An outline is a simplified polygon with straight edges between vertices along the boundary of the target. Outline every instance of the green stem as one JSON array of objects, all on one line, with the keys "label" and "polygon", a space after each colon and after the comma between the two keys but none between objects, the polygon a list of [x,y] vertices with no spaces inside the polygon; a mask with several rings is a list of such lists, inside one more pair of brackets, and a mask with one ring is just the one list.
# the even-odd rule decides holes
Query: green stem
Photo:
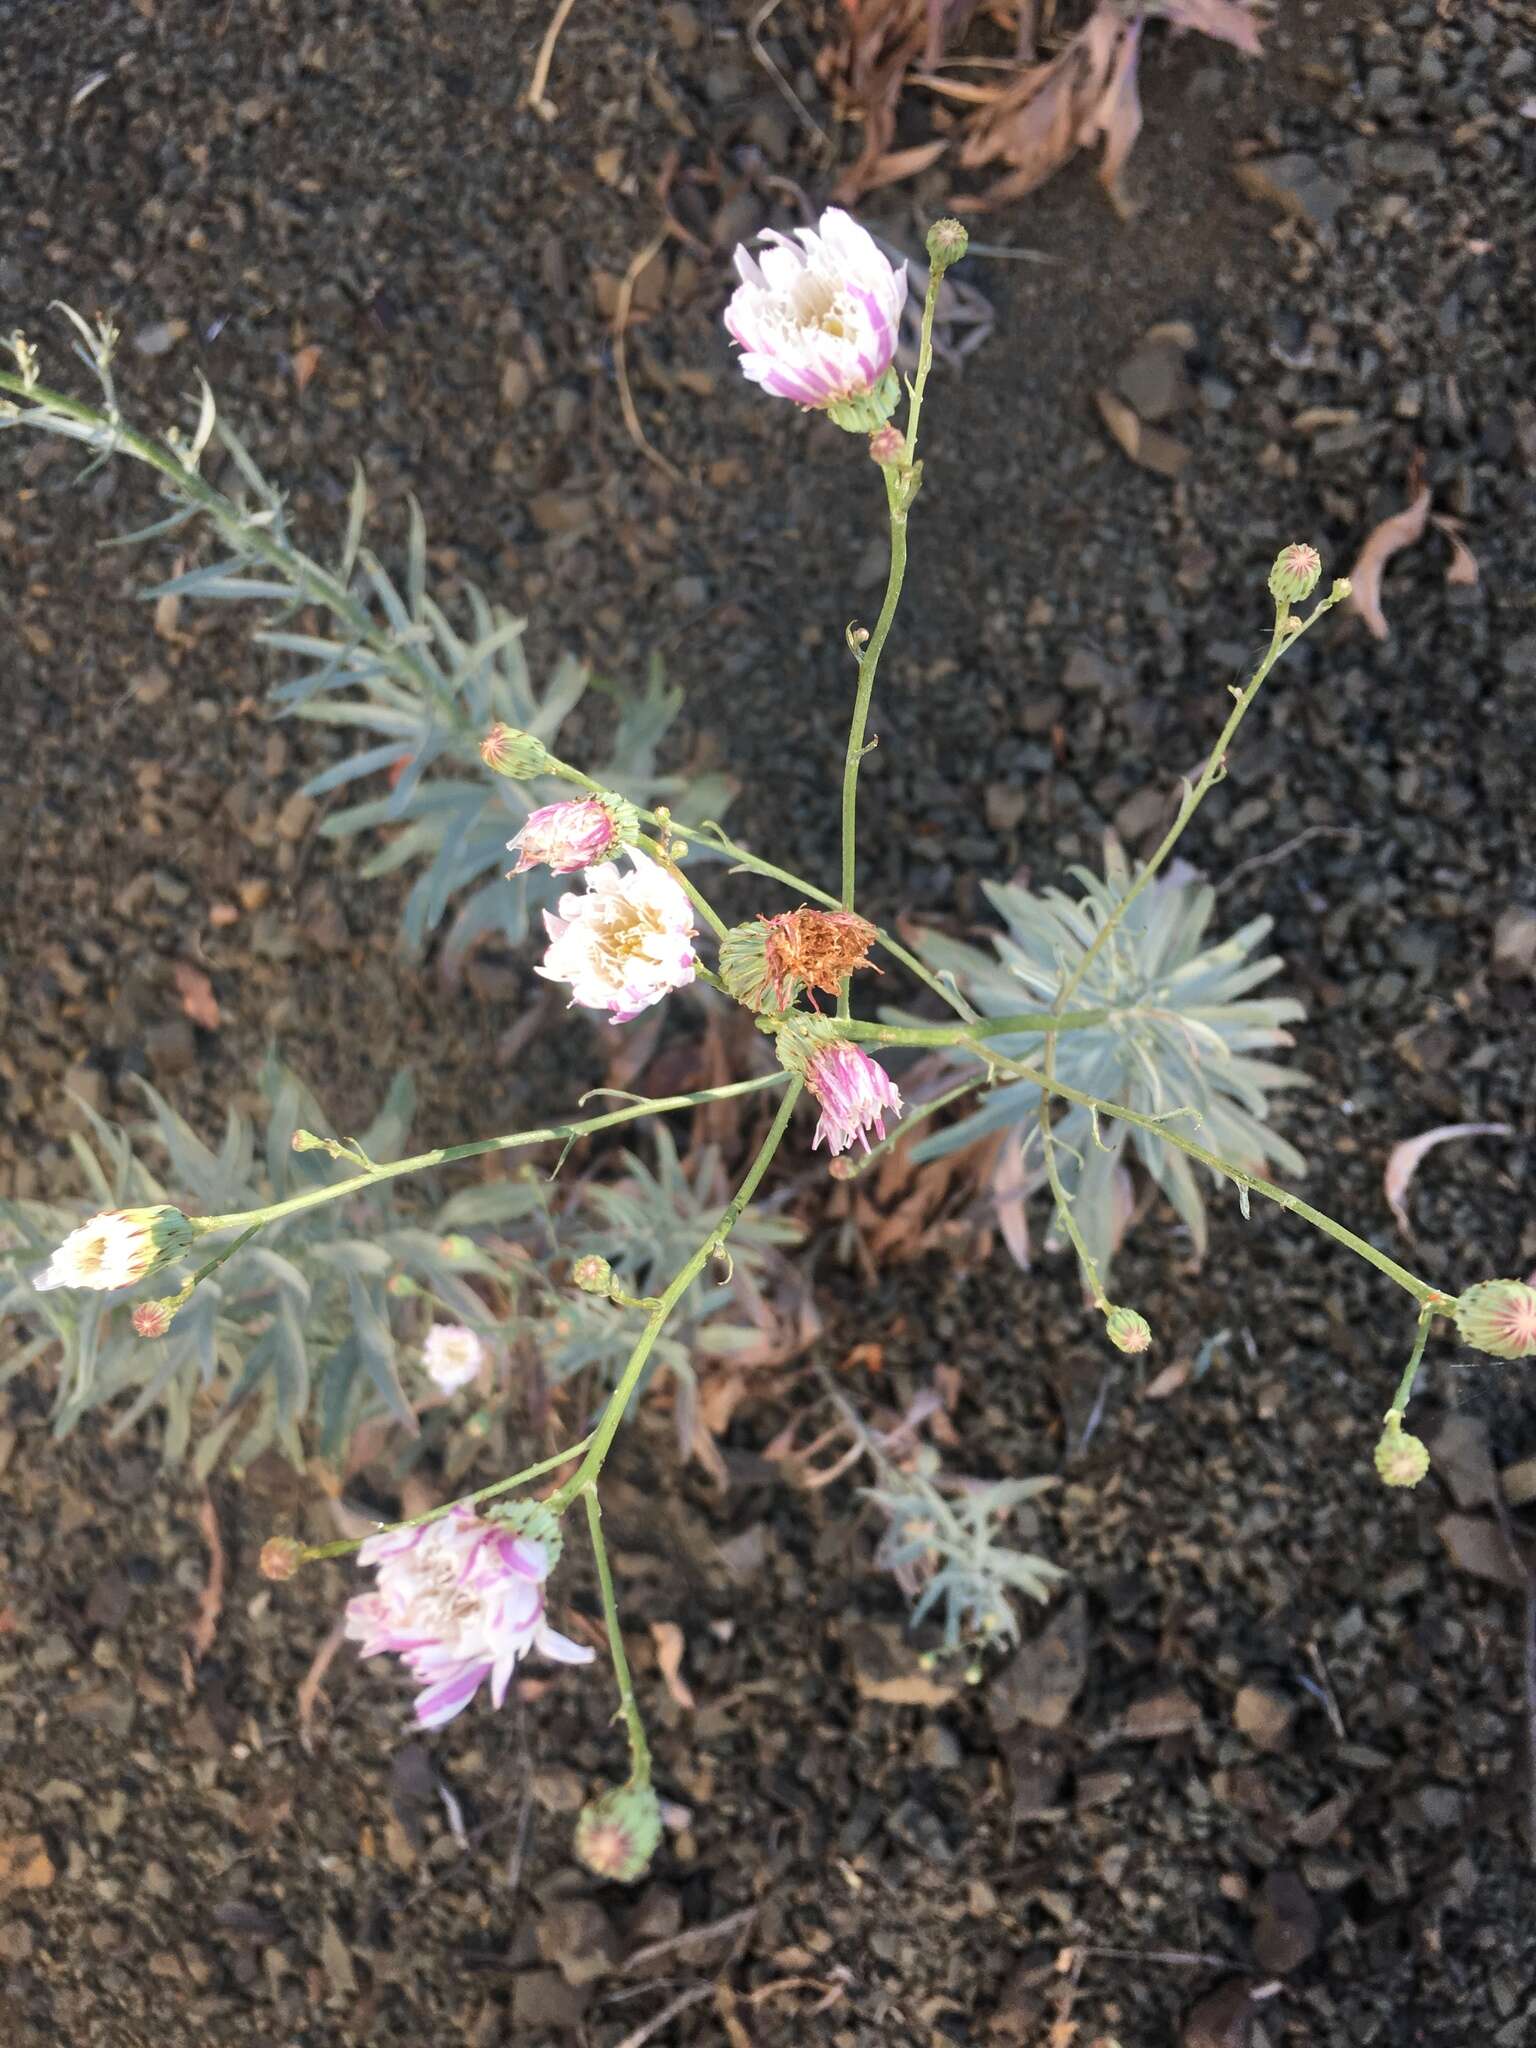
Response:
[{"label": "green stem", "polygon": [[568,1142],[652,1114],[658,1114],[743,1095],[780,1085],[787,1077],[780,1071],[725,1085],[664,1098],[646,1099],[589,1120],[500,1136],[437,1149],[401,1161],[383,1164],[343,1181],[313,1189],[261,1209],[203,1220],[203,1229],[245,1228],[268,1223],[333,1200],[341,1199],[385,1181],[483,1155],[556,1141]]},{"label": "green stem", "polygon": [[1044,1148],[1044,1161],[1056,1209],[1077,1254],[1081,1270],[1096,1308],[1107,1317],[1111,1307],[1103,1287],[1098,1267],[1074,1214],[1057,1166],[1054,1144],[1047,1142]]},{"label": "green stem", "polygon": [[1438,1310],[1450,1297],[1293,1193],[1226,1160],[1170,1128],[1167,1121],[1088,1094],[1045,1073],[993,1055],[1000,1071],[1016,1071],[1046,1092],[1104,1116],[1126,1122],[1153,1135],[1243,1188],[1256,1193],[1299,1217],[1367,1261],[1421,1303]]},{"label": "green stem", "polygon": [[[590,1434],[564,1450],[519,1472],[411,1518],[378,1526],[370,1535],[380,1535],[427,1525],[461,1506],[473,1506],[557,1469],[582,1453],[592,1441]],[[300,1562],[310,1562],[345,1555],[357,1550],[367,1538],[353,1538],[303,1548]]]},{"label": "green stem", "polygon": [[[1128,911],[1163,866],[1211,788],[1225,773],[1227,752],[1258,691],[1282,653],[1299,641],[1307,629],[1338,600],[1330,593],[1295,631],[1285,630],[1290,607],[1278,600],[1270,646],[1244,690],[1239,694],[1195,784],[1186,787],[1177,816],[1154,853],[1108,916],[1057,992],[1053,1007],[1063,1012],[1107,942],[1123,922]],[[1078,1252],[1096,1300],[1103,1299],[1095,1263],[1088,1258],[1057,1168],[1049,1099],[1043,1092],[1039,1117],[1044,1161],[1059,1214]],[[1046,1038],[1043,1077],[1047,1087],[1055,1080],[1056,1042],[1053,1034]]]},{"label": "green stem", "polygon": [[1435,1304],[1426,1302],[1420,1311],[1412,1353],[1402,1376],[1387,1417],[1388,1424],[1395,1417],[1400,1424],[1406,1412],[1424,1353],[1436,1308]]},{"label": "green stem", "polygon": [[907,509],[901,498],[896,470],[890,466],[883,469],[890,523],[890,555],[886,589],[879,616],[860,659],[854,706],[845,753],[841,805],[841,908],[853,910],[855,897],[857,781],[865,748],[865,736],[879,661],[899,603],[907,559]]},{"label": "green stem", "polygon": [[578,1471],[550,1499],[552,1511],[560,1514],[596,1479],[655,1344],[670,1315],[711,1256],[720,1251],[760,1183],[779,1146],[804,1085],[798,1077],[793,1077],[772,1125],[743,1182],[717,1224],[657,1299],[594,1433],[592,1443]]},{"label": "green stem", "polygon": [[856,1041],[895,1045],[945,1047],[1029,1032],[1046,1036],[1060,1032],[1087,1029],[1103,1025],[1112,1013],[1103,1009],[1065,1013],[1037,1012],[998,1017],[989,1017],[958,1026],[900,1026],[853,1018],[841,1020],[844,1035]]},{"label": "green stem", "polygon": [[609,1648],[627,1734],[631,1764],[630,1782],[641,1786],[650,1783],[651,1761],[648,1743],[635,1692],[622,1637],[611,1568],[601,1528],[601,1510],[596,1487],[589,1485],[582,1493],[598,1576]]}]

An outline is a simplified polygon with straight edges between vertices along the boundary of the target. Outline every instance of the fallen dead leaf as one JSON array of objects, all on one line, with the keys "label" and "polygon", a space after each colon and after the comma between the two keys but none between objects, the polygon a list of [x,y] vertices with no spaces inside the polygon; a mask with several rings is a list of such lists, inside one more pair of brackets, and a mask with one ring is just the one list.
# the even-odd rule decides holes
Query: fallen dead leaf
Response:
[{"label": "fallen dead leaf", "polygon": [[690,1688],[680,1674],[686,1643],[680,1626],[671,1621],[650,1621],[649,1626],[656,1652],[657,1663],[671,1698],[682,1710],[692,1711],[697,1704]]},{"label": "fallen dead leaf", "polygon": [[1391,637],[1381,602],[1381,585],[1386,564],[1396,553],[1421,539],[1432,502],[1429,486],[1419,484],[1408,507],[1380,523],[1367,538],[1350,573],[1351,594],[1347,603],[1365,622],[1370,633],[1380,641]]},{"label": "fallen dead leaf", "polygon": [[207,1655],[213,1644],[222,1612],[226,1573],[226,1556],[216,1510],[209,1494],[205,1493],[198,1508],[198,1525],[209,1553],[208,1574],[189,1636],[190,1661],[185,1673],[186,1691],[194,1690],[196,1665]]},{"label": "fallen dead leaf", "polygon": [[208,976],[189,963],[183,961],[175,963],[173,978],[182,1001],[183,1012],[192,1022],[207,1030],[216,1031],[221,1027],[221,1011]]},{"label": "fallen dead leaf", "polygon": [[1190,1361],[1180,1360],[1172,1363],[1159,1372],[1143,1391],[1143,1398],[1147,1400],[1159,1400],[1168,1398],[1188,1382],[1192,1369]]},{"label": "fallen dead leaf", "polygon": [[56,1870],[43,1837],[39,1833],[6,1838],[0,1836],[0,1898],[16,1891],[47,1889],[54,1881]]},{"label": "fallen dead leaf", "polygon": [[1475,587],[1479,580],[1479,568],[1475,558],[1461,536],[1459,522],[1446,515],[1431,513],[1430,521],[1449,541],[1453,555],[1445,573],[1446,583],[1451,586]]},{"label": "fallen dead leaf", "polygon": [[297,349],[292,357],[292,366],[297,394],[302,397],[315,372],[323,352],[322,345],[311,343]]},{"label": "fallen dead leaf", "polygon": [[1127,403],[1107,388],[1095,390],[1095,402],[1107,428],[1125,454],[1138,465],[1170,479],[1180,474],[1188,460],[1189,449],[1160,428],[1147,426]]},{"label": "fallen dead leaf", "polygon": [[1454,1566],[1475,1576],[1510,1589],[1524,1589],[1527,1584],[1527,1575],[1520,1561],[1512,1555],[1497,1524],[1489,1518],[1471,1514],[1453,1513],[1444,1517],[1436,1528]]},{"label": "fallen dead leaf", "polygon": [[1022,1646],[1010,1663],[995,1677],[989,1691],[989,1708],[994,1727],[1003,1734],[1023,1720],[1038,1728],[1054,1730],[1065,1724],[1088,1669],[1088,1635],[1086,1602],[1080,1593],[1069,1598],[1036,1638]]},{"label": "fallen dead leaf", "polygon": [[1389,1154],[1384,1176],[1384,1189],[1388,1203],[1400,1228],[1408,1235],[1412,1235],[1407,1203],[1409,1185],[1420,1162],[1430,1150],[1447,1140],[1480,1135],[1512,1136],[1512,1127],[1503,1123],[1463,1123],[1437,1127],[1410,1139],[1400,1141]]},{"label": "fallen dead leaf", "polygon": [[1201,1717],[1197,1704],[1182,1690],[1174,1689],[1131,1704],[1124,1718],[1123,1733],[1130,1740],[1153,1740],[1190,1731],[1199,1724]]}]

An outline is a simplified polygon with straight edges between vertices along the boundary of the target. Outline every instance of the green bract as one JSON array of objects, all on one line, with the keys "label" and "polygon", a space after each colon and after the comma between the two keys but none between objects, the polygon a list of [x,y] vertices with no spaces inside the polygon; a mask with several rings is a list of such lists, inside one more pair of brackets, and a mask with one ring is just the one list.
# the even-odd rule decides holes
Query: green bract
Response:
[{"label": "green bract", "polygon": [[[1255,1175],[1275,1166],[1298,1175],[1305,1164],[1295,1149],[1267,1128],[1268,1092],[1306,1079],[1254,1054],[1293,1043],[1285,1026],[1305,1016],[1293,998],[1244,999],[1283,967],[1277,956],[1251,958],[1272,927],[1271,918],[1257,917],[1218,945],[1205,943],[1216,900],[1210,885],[1157,879],[1145,890],[1072,995],[1072,1008],[1111,1012],[1105,1024],[1058,1034],[1056,1077],[1079,1090],[1156,1117],[1179,1111],[1171,1127]],[[997,956],[933,933],[917,944],[928,966],[951,975],[979,1010],[991,1016],[1048,1007],[1136,877],[1114,840],[1107,842],[1103,880],[1083,867],[1070,870],[1086,892],[1077,899],[1054,887],[1037,894],[1016,885],[984,885],[1007,930],[994,938]],[[1089,1248],[1105,1276],[1127,1211],[1116,1177],[1129,1148],[1174,1205],[1202,1254],[1207,1238],[1204,1196],[1189,1159],[1152,1135],[1102,1117],[1096,1133],[1089,1112],[1073,1106],[1055,1121],[1058,1165]],[[1009,1244],[1022,1263],[1026,1247],[1022,1203],[1046,1183],[1039,1130],[1040,1089],[1028,1081],[1003,1080],[973,1114],[913,1145],[915,1163],[996,1133],[1006,1133],[992,1182]],[[1042,1036],[1030,1033],[990,1041],[998,1050],[1018,1059],[1040,1055]]]}]

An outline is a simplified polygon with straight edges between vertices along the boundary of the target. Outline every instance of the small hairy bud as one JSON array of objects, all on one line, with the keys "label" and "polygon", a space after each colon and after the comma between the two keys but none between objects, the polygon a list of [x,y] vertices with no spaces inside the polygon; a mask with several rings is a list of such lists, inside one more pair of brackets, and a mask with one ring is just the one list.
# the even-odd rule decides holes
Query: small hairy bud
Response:
[{"label": "small hairy bud", "polygon": [[132,1328],[141,1338],[159,1339],[167,1334],[176,1313],[183,1303],[185,1296],[172,1296],[136,1304],[131,1315]]},{"label": "small hairy bud", "polygon": [[1112,1306],[1105,1318],[1106,1333],[1114,1346],[1123,1353],[1134,1354],[1148,1350],[1152,1341],[1152,1332],[1146,1319],[1136,1310],[1123,1306]]},{"label": "small hairy bud", "polygon": [[1536,1287],[1516,1280],[1497,1279],[1480,1282],[1464,1292],[1455,1304],[1454,1313],[1459,1334],[1464,1342],[1488,1355],[1511,1360],[1536,1356]]},{"label": "small hairy bud", "polygon": [[303,1561],[303,1547],[297,1540],[290,1537],[273,1537],[264,1544],[260,1554],[259,1567],[262,1576],[270,1581],[281,1582],[291,1579],[299,1569]]},{"label": "small hairy bud", "polygon": [[297,1129],[293,1132],[290,1142],[290,1149],[296,1153],[305,1153],[328,1148],[326,1140],[304,1129]]},{"label": "small hairy bud", "polygon": [[1293,543],[1281,551],[1272,567],[1268,581],[1268,588],[1275,600],[1288,606],[1306,599],[1315,589],[1321,574],[1321,559],[1316,549],[1307,544]]},{"label": "small hairy bud", "polygon": [[553,760],[542,742],[531,734],[498,722],[482,740],[479,751],[484,764],[495,773],[516,780],[528,780],[549,771]]},{"label": "small hairy bud", "polygon": [[1375,1469],[1385,1485],[1396,1487],[1416,1486],[1429,1470],[1430,1460],[1428,1450],[1421,1440],[1402,1429],[1401,1420],[1395,1414],[1390,1417],[1374,1452]]},{"label": "small hairy bud", "polygon": [[611,1265],[607,1259],[595,1253],[585,1255],[576,1260],[571,1269],[571,1279],[578,1290],[595,1295],[607,1295],[613,1278]]},{"label": "small hairy bud", "polygon": [[853,1158],[845,1155],[833,1156],[829,1161],[827,1169],[829,1177],[835,1181],[848,1181],[854,1178],[860,1170],[858,1162]]},{"label": "small hairy bud", "polygon": [[961,221],[947,216],[937,221],[930,227],[926,239],[926,246],[933,268],[941,274],[964,257],[968,247],[968,233]]},{"label": "small hairy bud", "polygon": [[577,1858],[594,1874],[618,1882],[631,1883],[643,1876],[661,1839],[662,1822],[659,1802],[651,1784],[631,1782],[609,1791],[582,1808],[575,1828],[574,1845]]},{"label": "small hairy bud", "polygon": [[887,422],[870,435],[869,452],[872,460],[882,466],[892,466],[902,463],[907,457],[907,444],[902,432],[893,422]]},{"label": "small hairy bud", "polygon": [[1353,587],[1349,578],[1339,578],[1334,581],[1331,587],[1330,596],[1331,602],[1338,603],[1347,600],[1352,594]]}]

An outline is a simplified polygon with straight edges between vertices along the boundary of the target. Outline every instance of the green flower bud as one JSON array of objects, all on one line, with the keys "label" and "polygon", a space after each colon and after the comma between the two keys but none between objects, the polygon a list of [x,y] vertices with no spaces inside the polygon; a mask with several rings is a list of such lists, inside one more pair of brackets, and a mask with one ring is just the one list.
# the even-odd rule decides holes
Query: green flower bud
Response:
[{"label": "green flower bud", "polygon": [[881,427],[894,412],[900,396],[900,379],[893,365],[870,391],[827,405],[824,409],[835,424],[847,431],[868,434]]},{"label": "green flower bud", "polygon": [[621,1787],[613,1788],[582,1808],[575,1829],[574,1844],[576,1856],[593,1874],[618,1882],[633,1883],[645,1874],[662,1836],[662,1822],[659,1800],[649,1782],[639,1783],[632,1780]]},{"label": "green flower bud", "polygon": [[1429,1471],[1430,1461],[1428,1450],[1421,1440],[1403,1430],[1400,1417],[1392,1413],[1375,1448],[1374,1461],[1377,1472],[1384,1484],[1395,1487],[1414,1487]]},{"label": "green flower bud", "polygon": [[869,452],[872,460],[883,467],[897,465],[905,461],[907,453],[906,437],[893,422],[888,422],[870,435]]},{"label": "green flower bud", "polygon": [[515,780],[528,780],[549,772],[553,765],[553,758],[540,740],[528,733],[498,722],[480,743],[481,760],[495,773]]},{"label": "green flower bud", "polygon": [[596,1295],[607,1295],[613,1278],[611,1265],[607,1259],[595,1253],[585,1255],[575,1261],[571,1269],[571,1281],[581,1291]]},{"label": "green flower bud", "polygon": [[932,224],[926,238],[926,247],[934,270],[941,274],[964,257],[968,247],[968,232],[960,221],[951,217],[945,217]]},{"label": "green flower bud", "polygon": [[259,1568],[262,1576],[270,1581],[283,1582],[293,1577],[303,1563],[304,1547],[292,1537],[273,1537],[265,1543],[260,1553]]},{"label": "green flower bud", "polygon": [[1114,1346],[1123,1353],[1134,1354],[1148,1350],[1152,1341],[1152,1332],[1146,1319],[1136,1310],[1123,1306],[1112,1306],[1105,1318],[1106,1333]]},{"label": "green flower bud", "polygon": [[1277,603],[1289,605],[1307,599],[1315,589],[1321,574],[1321,560],[1317,550],[1306,544],[1294,543],[1281,551],[1272,568],[1267,587]]},{"label": "green flower bud", "polygon": [[1483,1353],[1510,1360],[1536,1356],[1536,1287],[1516,1280],[1497,1279],[1479,1282],[1462,1294],[1453,1308],[1458,1332],[1464,1342]]}]

